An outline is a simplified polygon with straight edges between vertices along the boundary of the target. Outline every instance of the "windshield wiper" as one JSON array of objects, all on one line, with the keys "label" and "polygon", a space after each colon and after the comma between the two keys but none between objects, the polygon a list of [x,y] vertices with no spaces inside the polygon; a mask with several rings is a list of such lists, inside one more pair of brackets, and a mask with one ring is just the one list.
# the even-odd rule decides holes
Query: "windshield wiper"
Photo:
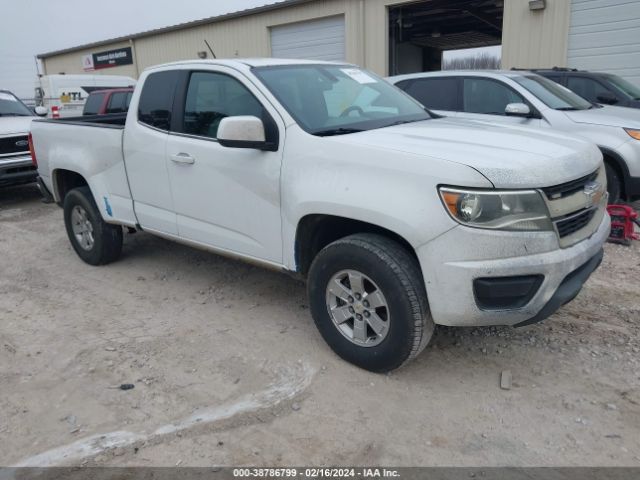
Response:
[{"label": "windshield wiper", "polygon": [[12,117],[23,116],[30,116],[32,115],[17,113],[0,113],[0,116]]},{"label": "windshield wiper", "polygon": [[414,119],[412,120],[402,120],[391,123],[387,125],[385,125],[385,127],[389,127],[399,125],[405,124],[418,122],[426,120],[429,120],[427,119]]},{"label": "windshield wiper", "polygon": [[363,129],[340,127],[337,128],[322,130],[315,132],[314,131],[314,135],[321,136],[334,136],[354,133],[358,133],[364,131]]},{"label": "windshield wiper", "polygon": [[579,109],[575,107],[559,107],[554,110],[561,111],[576,111]]}]

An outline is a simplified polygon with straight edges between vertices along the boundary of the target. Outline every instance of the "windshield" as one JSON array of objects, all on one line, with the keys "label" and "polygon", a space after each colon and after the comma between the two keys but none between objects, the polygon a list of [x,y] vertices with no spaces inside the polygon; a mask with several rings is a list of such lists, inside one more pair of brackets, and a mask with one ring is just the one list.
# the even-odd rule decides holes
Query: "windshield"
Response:
[{"label": "windshield", "polygon": [[338,65],[288,65],[284,66],[254,68],[253,71],[303,129],[314,135],[339,135],[380,128],[396,124],[413,122],[433,118],[421,105],[398,89],[373,74],[355,67]]},{"label": "windshield", "polygon": [[530,92],[550,108],[557,110],[584,110],[593,108],[593,105],[589,102],[566,88],[553,81],[541,76],[534,75],[528,76],[520,76],[514,77],[514,80]]},{"label": "windshield", "polygon": [[610,74],[604,75],[608,81],[615,87],[623,93],[629,96],[635,100],[640,100],[640,87],[639,87],[624,79],[618,76]]},{"label": "windshield", "polygon": [[4,92],[0,91],[0,116],[33,116],[32,112],[19,100],[12,94],[8,92]]}]

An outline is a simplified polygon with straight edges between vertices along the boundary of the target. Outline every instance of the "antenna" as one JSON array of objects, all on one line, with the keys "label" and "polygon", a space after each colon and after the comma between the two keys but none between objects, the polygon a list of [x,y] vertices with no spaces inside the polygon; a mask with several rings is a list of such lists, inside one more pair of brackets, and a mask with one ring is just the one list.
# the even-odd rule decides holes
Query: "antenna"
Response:
[{"label": "antenna", "polygon": [[34,55],[34,60],[36,68],[37,76],[39,77],[43,76],[40,73],[40,68],[37,56]]},{"label": "antenna", "polygon": [[212,48],[209,43],[205,38],[204,41],[204,42],[208,48],[212,55],[214,59],[218,59],[217,58]]}]

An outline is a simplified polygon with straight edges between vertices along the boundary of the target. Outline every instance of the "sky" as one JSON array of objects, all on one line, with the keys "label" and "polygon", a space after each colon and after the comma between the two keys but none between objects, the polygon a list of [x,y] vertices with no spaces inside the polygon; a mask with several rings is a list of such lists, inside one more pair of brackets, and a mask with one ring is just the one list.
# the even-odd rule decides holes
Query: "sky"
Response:
[{"label": "sky", "polygon": [[0,0],[0,10],[2,17],[0,24],[0,88],[12,91],[21,98],[32,97],[36,75],[36,63],[34,57],[38,54],[176,24],[276,2],[272,0],[181,0],[177,1],[157,0],[109,0],[103,3],[92,0]]},{"label": "sky", "polygon": [[[177,1],[157,0],[109,0],[103,3],[92,0],[0,0],[0,10],[2,17],[0,24],[0,88],[12,91],[21,98],[32,98],[37,73],[35,55],[48,52],[176,24],[277,2],[273,0],[181,0]],[[451,56],[461,55],[452,51]]]}]

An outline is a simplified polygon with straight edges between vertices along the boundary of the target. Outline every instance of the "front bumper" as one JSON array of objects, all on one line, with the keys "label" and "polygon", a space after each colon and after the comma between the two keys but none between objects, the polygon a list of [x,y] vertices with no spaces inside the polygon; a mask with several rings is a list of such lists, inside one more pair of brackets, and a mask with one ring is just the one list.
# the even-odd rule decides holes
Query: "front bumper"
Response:
[{"label": "front bumper", "polygon": [[0,160],[0,186],[16,185],[34,182],[37,176],[37,170],[33,164],[30,156],[23,156],[21,157],[12,158],[9,160]]},{"label": "front bumper", "polygon": [[[453,326],[518,325],[542,320],[577,295],[583,283],[595,267],[585,275],[575,274],[576,279],[568,287],[564,283],[569,275],[579,270],[599,255],[610,232],[610,218],[605,214],[594,233],[588,238],[568,248],[560,249],[555,232],[530,232],[524,233],[482,230],[458,226],[416,250],[424,276],[431,313],[436,324]],[[476,279],[520,276],[539,276],[544,277],[528,302],[519,308],[486,310],[479,307],[474,288]]]}]

